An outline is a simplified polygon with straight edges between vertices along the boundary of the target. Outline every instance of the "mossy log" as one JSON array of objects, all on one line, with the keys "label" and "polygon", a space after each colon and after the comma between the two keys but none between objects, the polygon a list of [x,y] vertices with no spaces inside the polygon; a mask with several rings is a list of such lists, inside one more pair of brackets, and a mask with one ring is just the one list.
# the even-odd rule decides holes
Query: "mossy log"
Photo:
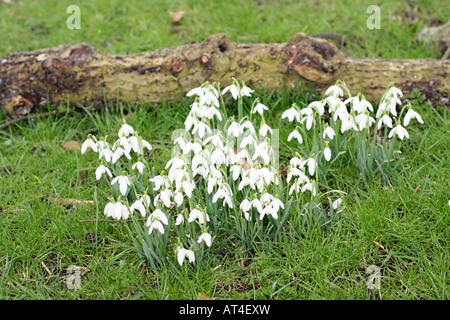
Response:
[{"label": "mossy log", "polygon": [[332,43],[324,39],[297,32],[287,43],[249,44],[232,43],[224,34],[213,34],[203,42],[129,55],[105,54],[86,43],[67,45],[27,52],[12,53],[0,59],[0,104],[6,113],[12,117],[22,116],[31,112],[68,103],[72,106],[92,106],[100,109],[106,101],[136,102],[157,104],[163,101],[174,101],[180,98],[189,90],[206,81],[219,82],[224,86],[230,84],[232,76],[252,87],[268,90],[290,90],[299,86],[311,88],[320,92],[339,79],[344,80],[353,92],[362,92],[375,103],[391,81],[407,95],[415,88],[424,93],[431,102],[449,105],[448,95],[450,87],[450,61],[438,59],[396,60],[361,59],[348,58]]}]

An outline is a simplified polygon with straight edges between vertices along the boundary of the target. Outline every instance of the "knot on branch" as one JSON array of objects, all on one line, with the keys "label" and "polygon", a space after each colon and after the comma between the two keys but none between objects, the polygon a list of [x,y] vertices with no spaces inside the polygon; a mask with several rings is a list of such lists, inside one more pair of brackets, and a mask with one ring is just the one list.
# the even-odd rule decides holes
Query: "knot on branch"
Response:
[{"label": "knot on branch", "polygon": [[341,65],[345,63],[345,56],[335,45],[323,39],[314,37],[310,37],[303,33],[296,33],[285,46],[286,60],[285,64],[288,70],[294,70],[301,76],[306,79],[319,83],[329,83],[337,79],[336,72]]}]

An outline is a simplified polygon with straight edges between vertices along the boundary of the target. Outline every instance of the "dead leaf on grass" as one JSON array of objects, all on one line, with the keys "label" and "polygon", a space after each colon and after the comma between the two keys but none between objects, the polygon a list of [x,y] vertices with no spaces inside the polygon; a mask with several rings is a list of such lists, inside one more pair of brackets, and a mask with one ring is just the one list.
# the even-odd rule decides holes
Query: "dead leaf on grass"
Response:
[{"label": "dead leaf on grass", "polygon": [[73,150],[80,151],[81,149],[81,143],[77,141],[64,141],[66,142],[62,142],[61,145],[63,148]]},{"label": "dead leaf on grass", "polygon": [[170,17],[172,22],[175,23],[179,22],[182,18],[185,12],[186,11],[176,11],[172,12],[173,11],[169,12]]}]

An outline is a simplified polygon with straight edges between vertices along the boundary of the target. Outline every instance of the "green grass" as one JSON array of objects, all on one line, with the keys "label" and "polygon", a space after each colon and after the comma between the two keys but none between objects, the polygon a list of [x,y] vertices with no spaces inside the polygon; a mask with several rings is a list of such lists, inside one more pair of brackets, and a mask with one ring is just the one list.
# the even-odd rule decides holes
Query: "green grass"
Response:
[{"label": "green grass", "polygon": [[[101,222],[107,195],[105,185],[95,183],[96,159],[61,147],[63,141],[84,141],[88,133],[115,135],[124,115],[128,115],[128,122],[155,147],[150,160],[156,171],[161,170],[170,156],[172,130],[182,128],[189,102],[165,106],[152,110],[146,105],[128,105],[119,110],[84,113],[70,112],[66,114],[19,122],[0,132],[0,299],[197,299],[199,294],[218,299],[418,299],[445,300],[449,298],[449,182],[449,110],[440,106],[431,107],[422,101],[416,108],[426,123],[409,128],[410,138],[402,146],[405,169],[397,173],[387,185],[379,179],[367,187],[350,163],[333,176],[334,183],[347,193],[348,206],[331,230],[301,232],[301,236],[288,230],[280,241],[262,244],[257,249],[245,252],[228,243],[221,251],[212,251],[196,264],[169,265],[160,270],[150,270],[139,259],[128,236],[119,223]],[[0,26],[3,36],[0,46],[0,56],[12,52],[86,41],[107,52],[124,53],[156,49],[204,39],[211,33],[224,32],[235,42],[283,42],[296,32],[332,32],[345,34],[350,43],[342,50],[349,56],[379,58],[405,58],[438,57],[437,51],[413,40],[417,31],[423,26],[433,21],[445,22],[448,17],[448,4],[444,1],[394,1],[381,5],[382,30],[368,30],[365,26],[369,2],[334,1],[324,4],[317,2],[283,2],[264,0],[247,2],[231,1],[191,1],[166,3],[162,1],[77,1],[82,11],[82,30],[68,30],[65,26],[69,1],[25,1],[0,4]],[[295,90],[289,93],[258,94],[272,110],[268,124],[280,129],[280,140],[285,141],[290,131],[280,114],[293,102],[306,103],[305,92]],[[381,291],[368,291],[366,268],[372,265],[380,266]],[[80,290],[72,290],[67,287],[68,268],[73,265],[83,267]],[[172,26],[168,14],[170,10],[186,10],[180,26]],[[65,198],[96,201],[79,205],[56,204],[51,200]],[[281,168],[291,156],[282,145],[280,152]],[[0,124],[7,120],[5,114],[0,114]]]},{"label": "green grass", "polygon": [[[73,150],[65,150],[59,143],[70,140],[83,141],[87,133],[115,134],[124,113],[130,114],[128,122],[157,148],[151,153],[151,162],[158,171],[170,157],[170,135],[173,129],[182,127],[186,109],[167,106],[152,111],[145,107],[128,106],[121,110],[87,114],[74,113],[18,123],[0,134],[1,168],[10,167],[10,174],[2,169],[0,175],[1,202],[0,257],[0,297],[19,299],[196,299],[199,293],[212,298],[261,299],[448,299],[449,241],[448,227],[449,221],[448,190],[448,141],[442,133],[449,123],[448,110],[424,105],[419,108],[426,124],[410,130],[411,137],[403,149],[406,169],[394,177],[388,186],[379,180],[367,187],[350,164],[344,169],[346,175],[336,175],[336,183],[343,186],[349,200],[347,208],[332,229],[324,233],[317,230],[311,230],[299,236],[288,230],[279,242],[265,243],[255,250],[245,252],[229,244],[219,251],[212,251],[196,264],[179,267],[170,264],[161,270],[149,270],[137,256],[127,234],[118,223],[95,221],[103,218],[103,209],[108,195],[104,186],[95,184],[95,159]],[[276,101],[290,101],[287,94],[266,96],[268,105],[275,105],[269,124],[281,128],[281,136],[287,135],[290,129],[281,125],[280,114],[287,106]],[[81,289],[72,291],[66,287],[67,269],[71,264],[89,269],[82,272]],[[377,264],[381,270],[381,292],[368,292],[366,267]],[[84,204],[75,206],[52,203],[51,198],[72,198],[98,201],[98,205]]]},{"label": "green grass", "polygon": [[[346,55],[355,57],[384,58],[422,58],[439,56],[439,52],[434,48],[428,48],[422,43],[415,41],[416,34],[424,26],[439,23],[446,23],[448,19],[449,5],[446,0],[414,1],[395,1],[379,4],[381,16],[381,30],[366,28],[366,20],[371,16],[367,12],[367,8],[375,3],[369,0],[355,2],[351,1],[277,1],[269,0],[239,1],[213,1],[209,0],[169,1],[154,0],[150,1],[130,0],[125,4],[121,1],[58,1],[54,0],[32,1],[12,1],[8,4],[0,2],[0,29],[3,35],[0,45],[0,57],[10,52],[32,50],[68,43],[88,42],[102,51],[112,53],[131,53],[169,47],[191,42],[200,42],[213,33],[225,32],[230,39],[241,43],[274,42],[285,42],[295,33],[301,31],[310,34],[324,32],[332,32],[345,35],[349,43],[343,50]],[[74,4],[79,5],[81,12],[81,30],[69,30],[65,23],[71,13],[66,13],[67,7]],[[181,10],[186,11],[178,25],[173,25],[168,12]]]}]

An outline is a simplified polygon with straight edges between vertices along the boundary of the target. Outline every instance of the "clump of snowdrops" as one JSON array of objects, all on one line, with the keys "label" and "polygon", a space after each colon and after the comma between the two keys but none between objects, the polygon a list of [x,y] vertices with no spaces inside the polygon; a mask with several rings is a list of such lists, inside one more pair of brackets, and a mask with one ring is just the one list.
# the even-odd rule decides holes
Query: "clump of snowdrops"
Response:
[{"label": "clump of snowdrops", "polygon": [[[89,136],[82,146],[82,154],[89,148],[98,153],[99,165],[95,172],[97,180],[106,179],[113,193],[104,209],[104,214],[114,219],[132,221],[125,224],[133,239],[137,253],[156,269],[175,257],[180,266],[187,261],[194,263],[205,251],[230,241],[244,248],[250,248],[258,243],[279,238],[289,220],[294,227],[310,222],[312,217],[322,217],[321,224],[328,224],[343,208],[342,192],[335,190],[321,192],[318,185],[326,183],[322,177],[339,156],[349,152],[363,173],[371,178],[382,164],[393,159],[395,151],[387,139],[395,135],[402,139],[409,136],[405,128],[413,117],[422,122],[418,114],[408,108],[402,127],[397,117],[396,106],[400,104],[401,91],[392,87],[386,92],[373,119],[373,107],[361,94],[352,97],[343,83],[338,83],[327,90],[325,100],[315,101],[301,109],[294,103],[281,117],[297,124],[287,140],[296,142],[286,178],[282,176],[278,167],[279,131],[266,123],[265,114],[270,109],[251,94],[255,91],[233,78],[233,83],[222,90],[219,84],[206,83],[188,92],[187,96],[193,100],[183,128],[174,132],[172,156],[162,172],[154,174],[145,158],[145,149],[151,150],[152,146],[124,121],[113,144],[104,137]],[[239,114],[227,116],[224,99],[229,94]],[[249,100],[250,114],[244,114],[244,98]],[[378,133],[384,129],[384,140],[379,140]],[[350,98],[343,101],[344,89]],[[380,145],[382,156],[375,155]],[[324,198],[328,199],[328,205],[323,204]]]}]

